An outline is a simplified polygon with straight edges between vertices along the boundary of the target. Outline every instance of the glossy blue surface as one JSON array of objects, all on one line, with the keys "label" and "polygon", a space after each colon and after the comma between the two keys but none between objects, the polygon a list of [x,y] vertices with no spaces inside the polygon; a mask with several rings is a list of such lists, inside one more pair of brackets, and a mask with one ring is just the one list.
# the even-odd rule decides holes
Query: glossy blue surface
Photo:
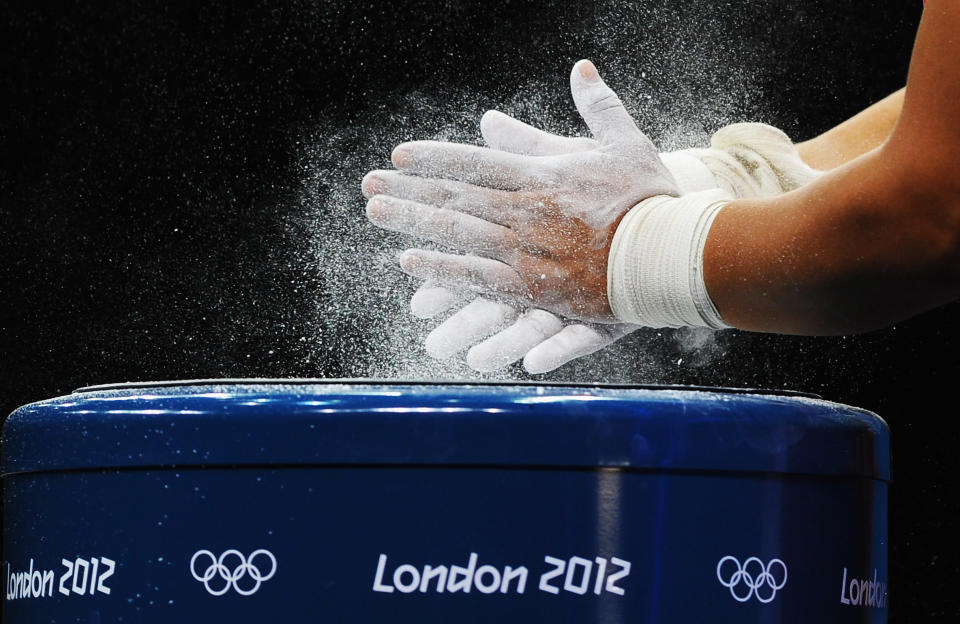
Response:
[{"label": "glossy blue surface", "polygon": [[715,390],[550,386],[423,385],[395,383],[206,383],[96,389],[20,408],[3,426],[3,624],[226,622],[231,624],[344,622],[636,624],[710,622],[720,624],[884,624],[887,620],[888,432],[873,414],[807,397]]},{"label": "glossy blue surface", "polygon": [[20,408],[3,426],[3,473],[87,468],[297,464],[325,465],[354,464],[548,466],[741,471],[860,476],[889,480],[889,432],[882,420],[869,412],[813,398],[725,391],[567,386],[346,383],[271,384],[206,382],[188,385],[129,387],[80,392]]}]

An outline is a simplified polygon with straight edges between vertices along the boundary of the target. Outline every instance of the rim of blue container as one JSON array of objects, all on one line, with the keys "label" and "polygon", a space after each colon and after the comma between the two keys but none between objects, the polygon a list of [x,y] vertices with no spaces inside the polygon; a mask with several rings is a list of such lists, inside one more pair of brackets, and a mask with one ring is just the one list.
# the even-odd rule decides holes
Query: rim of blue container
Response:
[{"label": "rim of blue container", "polygon": [[626,390],[674,390],[734,394],[787,396],[823,399],[819,394],[791,389],[746,388],[722,386],[672,384],[629,384],[596,382],[513,380],[438,380],[375,378],[199,378],[184,380],[165,380],[122,382],[85,386],[75,389],[72,393],[78,393],[172,387],[181,387],[219,385],[350,385],[446,386],[515,387],[588,388]]},{"label": "rim of blue container", "polygon": [[795,391],[684,386],[477,381],[441,382],[370,379],[208,379],[200,380],[132,382],[84,387],[70,394],[20,407],[3,423],[0,471],[5,478],[14,474],[69,471],[182,468],[278,468],[303,467],[556,469],[802,475],[890,480],[889,428],[876,414]]}]

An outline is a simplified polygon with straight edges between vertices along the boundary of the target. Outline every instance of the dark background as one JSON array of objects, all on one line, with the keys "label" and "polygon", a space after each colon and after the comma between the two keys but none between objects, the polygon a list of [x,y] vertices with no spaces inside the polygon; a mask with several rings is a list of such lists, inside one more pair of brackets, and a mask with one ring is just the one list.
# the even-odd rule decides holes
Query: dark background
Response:
[{"label": "dark background", "polygon": [[[476,141],[479,114],[497,106],[557,132],[581,132],[566,87],[570,65],[580,57],[592,58],[652,138],[665,149],[700,142],[725,123],[746,119],[773,123],[797,139],[811,138],[903,85],[921,1],[733,1],[722,3],[511,1],[422,2],[403,0],[387,4],[350,2],[212,3],[4,3],[0,11],[0,413],[89,384],[131,380],[255,376],[379,376],[443,378],[471,376],[461,365],[429,363],[416,348],[430,324],[411,321],[402,310],[414,285],[387,265],[403,241],[367,226],[358,187],[365,170],[387,166],[390,147],[402,139],[432,137]],[[891,621],[954,620],[960,613],[955,450],[960,434],[955,413],[957,306],[953,304],[882,331],[856,337],[800,338],[724,332],[711,339],[687,332],[641,331],[613,350],[560,369],[546,379],[712,384],[800,389],[878,412],[893,431],[894,479],[891,501]],[[514,367],[501,376],[525,379]]]}]

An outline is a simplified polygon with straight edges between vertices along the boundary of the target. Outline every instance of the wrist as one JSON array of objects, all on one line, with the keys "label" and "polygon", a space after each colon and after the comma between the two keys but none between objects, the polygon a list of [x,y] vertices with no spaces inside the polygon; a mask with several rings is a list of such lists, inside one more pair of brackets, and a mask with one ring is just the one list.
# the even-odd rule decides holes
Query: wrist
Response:
[{"label": "wrist", "polygon": [[680,151],[660,153],[661,160],[676,181],[681,195],[688,193],[708,190],[717,188],[717,182],[709,167],[700,159],[693,154],[694,150],[680,150]]},{"label": "wrist", "polygon": [[707,292],[703,276],[703,252],[708,232],[716,215],[732,198],[721,189],[686,194],[682,197],[656,196],[645,200],[630,210],[621,220],[612,240],[607,267],[607,291],[610,307],[615,317],[622,322],[652,327],[702,326],[717,329],[728,327],[721,318]]},{"label": "wrist", "polygon": [[660,155],[662,160],[677,180],[682,193],[721,188],[737,198],[776,196],[804,185],[823,174],[804,163],[797,148],[786,134],[775,127],[760,123],[738,123],[723,127],[712,136],[710,148],[693,148]]}]

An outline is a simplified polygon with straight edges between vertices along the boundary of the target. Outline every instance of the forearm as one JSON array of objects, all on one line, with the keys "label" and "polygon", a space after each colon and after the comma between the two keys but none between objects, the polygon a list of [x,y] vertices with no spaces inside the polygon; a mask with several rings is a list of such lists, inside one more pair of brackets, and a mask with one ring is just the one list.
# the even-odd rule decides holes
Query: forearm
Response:
[{"label": "forearm", "polygon": [[928,0],[917,38],[901,112],[890,136],[882,145],[800,189],[773,199],[732,202],[719,212],[704,247],[704,277],[708,291],[724,320],[737,327],[760,331],[809,334],[859,332],[883,326],[957,298],[960,291],[960,181],[956,159],[960,136],[960,89],[955,60],[960,54],[960,11],[951,0]]},{"label": "forearm", "polygon": [[880,146],[890,135],[899,117],[903,105],[904,89],[901,89],[826,132],[812,139],[798,144],[797,148],[802,160],[813,168],[826,171],[844,164]]},{"label": "forearm", "polygon": [[708,291],[725,322],[738,328],[777,333],[812,334],[854,333],[878,328],[955,299],[960,293],[960,244],[960,195],[951,186],[917,181],[936,177],[918,169],[923,165],[903,161],[909,155],[885,145],[828,174],[810,185],[774,199],[733,201],[717,214],[704,248],[704,277]]}]

